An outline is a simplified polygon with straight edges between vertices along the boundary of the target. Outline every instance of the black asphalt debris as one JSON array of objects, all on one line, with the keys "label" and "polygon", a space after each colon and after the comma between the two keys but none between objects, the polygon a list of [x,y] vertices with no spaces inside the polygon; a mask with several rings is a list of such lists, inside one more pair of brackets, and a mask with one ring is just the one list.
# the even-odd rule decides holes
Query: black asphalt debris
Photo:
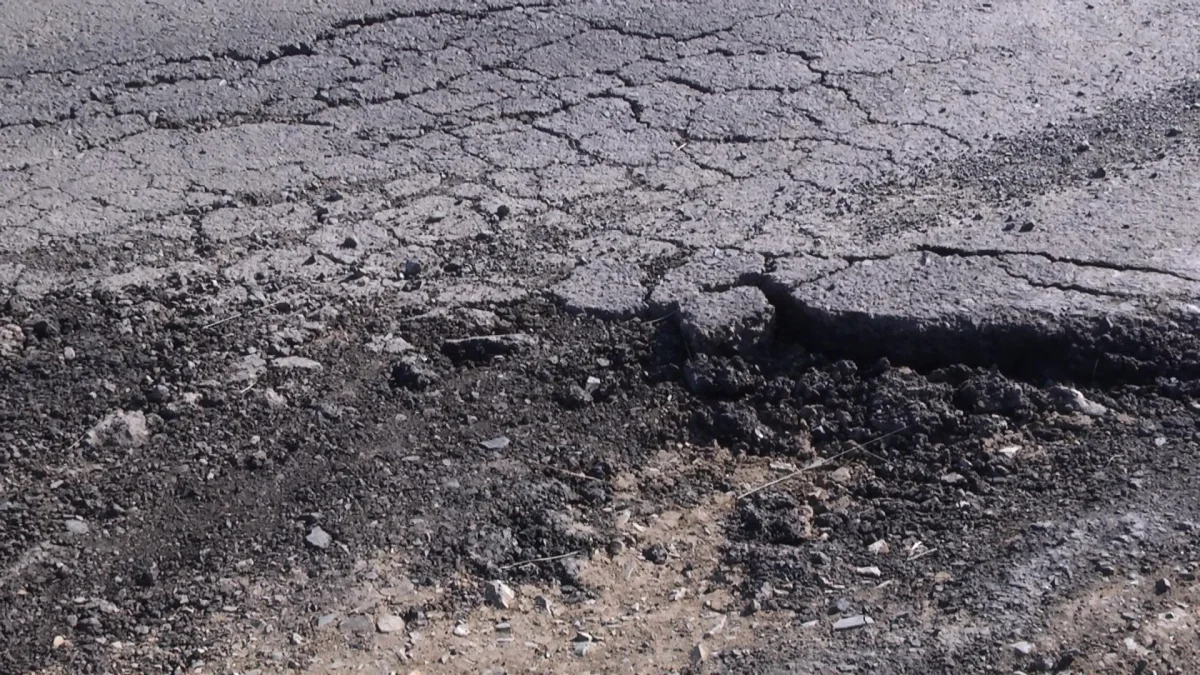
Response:
[{"label": "black asphalt debris", "polygon": [[[84,3],[7,6],[0,30],[0,673],[459,671],[626,667],[641,672],[1200,672],[1196,626],[1200,450],[1200,293],[1195,186],[1200,183],[1200,52],[1190,3],[820,3],[794,7],[754,0],[614,4],[597,0],[234,2]],[[629,637],[672,611],[663,634]]]}]

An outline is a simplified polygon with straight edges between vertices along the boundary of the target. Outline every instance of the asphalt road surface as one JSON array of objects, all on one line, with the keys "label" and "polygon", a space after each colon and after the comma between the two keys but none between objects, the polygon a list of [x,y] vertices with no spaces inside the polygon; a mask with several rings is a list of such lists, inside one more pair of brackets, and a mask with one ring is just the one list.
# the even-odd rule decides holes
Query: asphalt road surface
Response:
[{"label": "asphalt road surface", "polygon": [[1200,4],[1176,1],[833,2],[309,2],[0,2],[0,672],[914,672],[1196,672],[1200,438]]}]

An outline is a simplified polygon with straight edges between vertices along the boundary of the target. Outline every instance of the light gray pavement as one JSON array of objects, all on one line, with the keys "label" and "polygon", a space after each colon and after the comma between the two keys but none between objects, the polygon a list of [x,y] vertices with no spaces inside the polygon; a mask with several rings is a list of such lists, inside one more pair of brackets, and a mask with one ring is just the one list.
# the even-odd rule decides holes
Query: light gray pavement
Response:
[{"label": "light gray pavement", "polygon": [[384,294],[417,310],[508,302],[546,292],[572,309],[613,317],[770,310],[764,303],[704,299],[741,285],[765,289],[775,302],[791,297],[813,318],[897,322],[914,327],[1053,323],[1067,317],[1158,320],[1197,311],[1200,282],[1197,139],[1200,132],[1199,17],[1194,3],[1177,1],[948,3],[842,2],[813,6],[751,0],[696,2],[270,2],[81,3],[60,0],[35,6],[9,1],[0,18],[0,281],[33,298],[67,285],[147,285],[173,273],[218,278],[231,301],[304,292],[369,298]]}]

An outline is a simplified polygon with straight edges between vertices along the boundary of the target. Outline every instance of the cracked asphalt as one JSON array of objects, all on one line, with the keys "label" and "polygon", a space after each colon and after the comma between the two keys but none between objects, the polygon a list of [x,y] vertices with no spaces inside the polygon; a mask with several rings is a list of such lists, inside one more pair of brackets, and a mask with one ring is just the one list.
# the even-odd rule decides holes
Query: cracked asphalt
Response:
[{"label": "cracked asphalt", "polygon": [[[35,295],[68,284],[99,282],[116,289],[192,265],[243,282],[263,267],[283,282],[336,288],[352,272],[357,294],[408,292],[415,305],[446,306],[485,297],[512,298],[553,288],[579,309],[630,316],[646,310],[638,298],[656,289],[655,262],[730,252],[759,254],[731,274],[760,274],[825,311],[981,321],[1012,311],[1153,316],[1187,309],[1199,278],[1188,210],[1195,163],[1196,92],[1183,77],[1197,68],[1193,17],[1188,3],[1152,3],[1129,11],[1118,5],[1018,3],[971,8],[897,5],[796,9],[770,3],[642,4],[630,12],[599,4],[468,4],[308,9],[283,3],[278,13],[220,5],[156,10],[126,34],[129,7],[86,15],[63,7],[11,16],[5,32],[0,130],[4,175],[0,281]],[[486,255],[466,255],[461,276],[407,291],[396,273],[400,255],[440,261],[445,246],[483,234],[517,255],[519,265],[501,265]],[[618,301],[586,289],[589,264],[613,267],[628,292]],[[110,264],[111,253],[131,245],[134,259]],[[962,278],[979,279],[974,291],[960,293]],[[71,253],[96,261],[85,271]]]},{"label": "cracked asphalt", "polygon": [[[355,390],[352,407],[371,410],[387,379],[473,392],[463,400],[404,393],[359,426],[324,408],[317,418],[355,430],[322,435],[320,451],[405,437],[416,447],[440,448],[457,424],[529,425],[538,439],[553,436],[568,379],[579,390],[575,348],[623,373],[613,386],[588,384],[582,400],[616,406],[596,419],[597,449],[568,468],[603,481],[645,460],[629,447],[697,425],[693,409],[650,385],[667,382],[704,404],[751,396],[764,423],[858,444],[866,429],[899,434],[918,422],[883,429],[767,411],[770,371],[803,381],[779,345],[863,365],[885,358],[944,384],[939,368],[990,368],[1035,387],[1063,381],[1102,388],[1121,407],[1112,387],[1189,387],[1200,375],[1196,330],[1200,323],[1200,145],[1200,12],[1187,0],[959,3],[849,2],[806,5],[750,0],[671,2],[382,0],[112,3],[53,2],[0,9],[0,300],[0,359],[8,359],[0,507],[30,496],[29,487],[85,460],[121,474],[119,458],[80,457],[74,439],[114,409],[152,409],[167,426],[188,417],[143,392],[157,383],[194,393],[205,420],[177,438],[215,444],[224,404],[206,405],[213,379],[240,395],[302,361],[275,362],[303,353],[326,370],[303,377],[307,400]],[[206,663],[217,672],[243,672],[187,649],[141,652],[125,665],[50,645],[67,613],[49,600],[1,618],[11,671],[101,672],[139,662],[155,673]],[[446,557],[404,564],[436,586],[438,570],[486,576],[524,558],[565,552],[531,535],[516,548],[458,549],[450,528],[438,535]],[[88,509],[66,497],[56,516],[10,518],[0,588],[27,599],[40,593],[18,583],[53,519]],[[440,341],[461,334],[528,333],[531,340],[484,348],[505,374],[489,385]],[[298,486],[324,472],[307,465],[269,503],[295,522]],[[969,666],[990,673],[985,650],[976,661],[890,660],[894,672]],[[720,413],[697,424],[722,445],[767,443],[755,427],[726,439]],[[60,356],[70,331],[93,336],[94,366]],[[807,647],[782,649],[777,661],[803,673],[821,661]],[[249,433],[275,414],[269,401],[228,423]],[[642,437],[620,423],[640,406],[659,406]],[[415,345],[442,375],[388,361]],[[185,354],[162,368],[137,361],[162,343]],[[217,500],[268,486],[235,472]],[[1142,391],[1123,408],[1175,419]],[[127,541],[155,541],[174,528],[162,512],[155,524]],[[406,528],[426,499],[414,496],[392,515]],[[57,420],[43,433],[17,423],[40,411]],[[29,402],[46,382],[62,398],[44,408]],[[542,485],[520,507],[566,498]],[[395,544],[386,538],[363,542],[358,558]],[[1175,484],[1164,487],[1191,513],[1196,507]],[[930,384],[913,396],[960,397]],[[277,422],[304,438],[313,422]],[[91,574],[121,576],[96,556]],[[92,596],[65,586],[44,597]],[[762,673],[762,660],[726,664]],[[283,658],[275,669],[311,667]],[[705,359],[733,359],[706,371]]]}]

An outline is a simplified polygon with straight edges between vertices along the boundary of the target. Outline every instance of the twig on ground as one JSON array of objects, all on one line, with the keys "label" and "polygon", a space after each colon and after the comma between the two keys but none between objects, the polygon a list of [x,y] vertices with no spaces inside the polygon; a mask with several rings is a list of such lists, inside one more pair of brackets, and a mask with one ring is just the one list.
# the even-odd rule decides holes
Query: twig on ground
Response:
[{"label": "twig on ground", "polygon": [[887,459],[866,451],[865,447],[912,428],[913,424],[884,434],[870,440],[863,444],[857,444],[853,447],[828,458],[819,458],[808,465],[791,473],[758,486],[743,493],[736,498],[740,500],[773,486],[792,479],[806,472],[823,467],[852,452],[861,451],[886,463]]},{"label": "twig on ground", "polygon": [[908,562],[912,562],[937,551],[937,548],[929,548],[914,553],[907,558]]},{"label": "twig on ground", "polygon": [[677,310],[670,312],[663,316],[650,320],[646,322],[650,325],[656,325],[669,319],[679,313]]},{"label": "twig on ground", "polygon": [[67,452],[73,451],[76,448],[88,438],[88,432],[85,433],[77,437],[66,449]]},{"label": "twig on ground", "polygon": [[542,462],[535,462],[532,464],[554,471],[570,476],[586,480],[603,483],[606,482],[599,478],[580,473],[574,472]]},{"label": "twig on ground", "polygon": [[231,321],[256,314],[269,308],[273,308],[279,305],[281,301],[269,303],[260,306],[204,325],[200,330],[206,330]]},{"label": "twig on ground", "polygon": [[577,550],[564,554],[533,559],[510,564],[499,568],[505,570],[535,564],[546,562],[550,562],[574,556],[580,554],[582,550]]}]

